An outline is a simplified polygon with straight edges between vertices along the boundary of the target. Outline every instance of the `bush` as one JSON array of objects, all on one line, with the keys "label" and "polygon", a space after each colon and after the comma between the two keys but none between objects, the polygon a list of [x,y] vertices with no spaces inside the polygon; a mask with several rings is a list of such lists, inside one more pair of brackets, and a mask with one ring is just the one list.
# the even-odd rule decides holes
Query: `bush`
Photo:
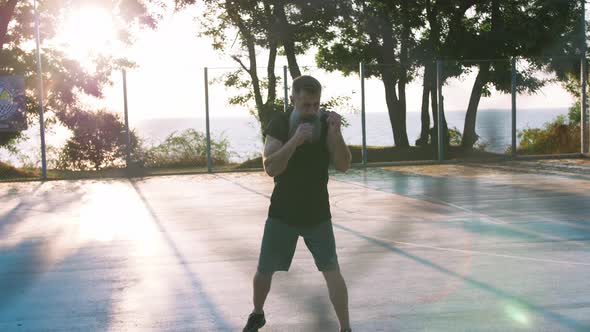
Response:
[{"label": "bush", "polygon": [[462,133],[455,127],[453,127],[448,129],[449,134],[450,144],[456,146],[461,145],[462,137]]},{"label": "bush", "polygon": [[[101,110],[96,112],[92,112],[80,110],[71,110],[73,111],[58,113],[58,117],[62,123],[72,131],[72,135],[68,140],[59,155],[58,166],[57,168],[75,170],[82,170],[91,169],[98,170],[110,167],[125,166],[126,147],[127,141],[125,127],[116,114]],[[137,145],[137,139],[133,133],[131,139],[132,151]]]},{"label": "bush", "polygon": [[[135,156],[144,167],[158,168],[175,167],[186,167],[207,166],[206,143],[206,135],[193,129],[188,129],[179,133],[175,132],[171,134],[160,144],[150,147],[144,147],[138,151]],[[217,165],[223,165],[228,163],[230,155],[228,151],[229,145],[228,140],[222,137],[219,141],[211,140],[211,155],[213,162]]]},{"label": "bush", "polygon": [[570,108],[568,114],[568,119],[570,124],[579,124],[581,121],[581,106],[580,101],[578,101],[571,107]]},{"label": "bush", "polygon": [[580,151],[580,138],[579,111],[576,118],[575,105],[570,110],[567,120],[565,116],[558,116],[554,121],[546,123],[543,128],[528,128],[518,132],[519,145],[516,151],[521,154],[548,154],[571,153],[575,153]]},{"label": "bush", "polygon": [[[41,154],[40,147],[36,148],[32,148],[28,150],[20,150],[13,154],[17,159],[20,165],[20,169],[31,170],[40,169],[42,166],[42,158]],[[66,162],[63,160],[67,157],[63,154],[63,149],[47,144],[46,147],[46,160],[48,169],[66,169],[67,167]]]},{"label": "bush", "polygon": [[5,179],[26,178],[35,177],[35,174],[31,172],[13,167],[12,165],[7,164],[0,161],[0,179]]},{"label": "bush", "polygon": [[[462,134],[458,128],[454,127],[448,129],[449,135],[449,139],[450,145],[455,146],[461,146],[462,142]],[[488,146],[488,143],[479,139],[478,139],[476,143],[474,145],[472,150],[484,152]]]}]

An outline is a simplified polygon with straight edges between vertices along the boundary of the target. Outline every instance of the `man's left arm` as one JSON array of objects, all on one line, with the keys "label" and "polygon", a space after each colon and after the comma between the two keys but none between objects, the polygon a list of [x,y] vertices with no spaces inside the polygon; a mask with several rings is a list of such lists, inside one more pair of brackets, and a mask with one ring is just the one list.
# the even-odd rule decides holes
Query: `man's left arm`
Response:
[{"label": "man's left arm", "polygon": [[331,160],[336,170],[342,172],[346,172],[351,167],[351,153],[344,140],[341,130],[341,124],[342,120],[340,114],[333,112],[328,112],[327,123],[328,127],[327,138],[327,146],[330,153]]}]

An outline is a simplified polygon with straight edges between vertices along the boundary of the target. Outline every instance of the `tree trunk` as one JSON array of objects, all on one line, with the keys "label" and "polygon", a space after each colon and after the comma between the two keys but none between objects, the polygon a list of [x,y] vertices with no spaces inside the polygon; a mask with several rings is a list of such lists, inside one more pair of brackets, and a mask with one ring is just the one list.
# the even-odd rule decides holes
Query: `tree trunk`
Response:
[{"label": "tree trunk", "polygon": [[18,0],[9,0],[4,6],[0,7],[0,53],[2,50],[4,45],[7,41],[8,26],[14,14],[15,8]]},{"label": "tree trunk", "polygon": [[488,82],[490,70],[490,62],[480,65],[480,69],[474,83],[471,94],[466,115],[464,126],[462,142],[461,144],[463,148],[472,148],[478,139],[475,129],[477,112],[483,89]]},{"label": "tree trunk", "polygon": [[[438,90],[436,80],[436,76],[432,75],[433,77],[430,88],[431,96],[431,104],[433,123],[433,129],[435,130],[435,134],[431,135],[431,142],[434,142],[437,137],[436,129],[438,126]],[[441,111],[443,118],[442,117],[443,128],[448,128],[446,121],[444,107]]]},{"label": "tree trunk", "polygon": [[398,85],[399,95],[399,103],[395,113],[397,122],[395,126],[398,126],[397,135],[396,146],[405,147],[409,147],[409,141],[407,135],[407,129],[406,118],[407,112],[406,91],[406,87],[408,79],[409,57],[409,45],[410,33],[409,20],[408,5],[407,1],[402,1],[401,8],[403,22],[400,47],[400,72]]},{"label": "tree trunk", "polygon": [[268,90],[267,99],[263,107],[258,110],[258,114],[261,125],[261,131],[264,137],[266,136],[265,131],[276,110],[275,106],[276,96],[276,83],[275,66],[277,51],[277,41],[271,33],[270,39],[269,52],[269,57],[267,66],[268,84]]},{"label": "tree trunk", "polygon": [[260,84],[260,81],[257,74],[256,55],[254,41],[251,39],[247,41],[247,45],[249,57],[250,67],[249,72],[248,72],[252,82],[255,99],[256,107],[260,110],[263,105],[263,101]]},{"label": "tree trunk", "polygon": [[292,79],[294,79],[300,76],[301,76],[301,72],[297,62],[296,56],[295,47],[293,40],[291,40],[293,39],[282,42],[284,43],[284,50],[287,58],[289,71]]},{"label": "tree trunk", "polygon": [[[383,44],[380,48],[380,55],[378,61],[380,65],[380,70],[385,90],[386,100],[390,122],[392,129],[394,142],[395,146],[404,147],[409,146],[406,130],[405,116],[406,112],[405,95],[405,74],[404,67],[400,62],[399,66],[395,66],[395,40],[393,34],[393,28],[390,19],[386,17],[382,17],[381,35],[383,40]],[[396,88],[399,84],[400,97],[399,100],[396,92]]]},{"label": "tree trunk", "polygon": [[431,71],[431,67],[427,64],[424,71],[423,87],[423,91],[421,109],[421,130],[420,137],[415,141],[416,146],[420,146],[427,145],[429,141],[430,120],[429,111],[430,80]]},{"label": "tree trunk", "polygon": [[[484,87],[488,83],[490,76],[490,71],[491,63],[487,62],[479,65],[479,71],[473,86],[468,106],[464,127],[463,136],[461,144],[462,148],[471,149],[478,139],[475,129],[476,125],[476,118],[479,104]],[[499,0],[492,0],[491,17],[491,30],[488,36],[488,42],[493,45],[497,45],[504,41],[499,38],[503,29],[503,25],[501,16]]]},{"label": "tree trunk", "polygon": [[297,62],[294,38],[292,28],[287,19],[283,1],[277,1],[275,5],[276,20],[276,24],[274,27],[275,32],[283,45],[284,51],[287,58],[289,71],[292,79],[294,79],[302,75]]},{"label": "tree trunk", "polygon": [[[440,29],[437,18],[438,10],[438,1],[433,4],[431,0],[425,0],[425,7],[427,18],[430,28],[424,76],[422,104],[422,114],[421,118],[422,124],[420,139],[416,143],[416,145],[428,144],[431,134],[430,128],[429,107],[429,95],[432,109],[433,126],[436,127],[438,118],[437,107],[438,106],[437,93],[436,59],[438,52],[438,48],[440,41]],[[433,144],[435,141],[433,136],[430,140]]]},{"label": "tree trunk", "polygon": [[400,145],[399,136],[400,138],[399,132],[400,130],[399,123],[397,120],[396,114],[399,102],[398,101],[396,90],[396,83],[392,74],[383,74],[383,72],[389,71],[387,68],[383,68],[382,70],[382,80],[384,85],[385,91],[385,96],[389,119],[392,130],[395,147]]},{"label": "tree trunk", "polygon": [[[225,3],[227,12],[234,24],[237,26],[242,37],[245,42],[248,53],[249,66],[247,68],[238,58],[234,58],[248,73],[251,80],[254,96],[257,114],[261,126],[261,130],[264,138],[266,128],[272,118],[272,114],[275,110],[274,104],[276,97],[276,76],[274,72],[277,52],[277,40],[276,35],[272,28],[272,25],[268,26],[269,51],[270,51],[267,68],[268,79],[269,83],[266,103],[263,99],[260,80],[257,73],[257,65],[255,39],[251,31],[246,27],[237,10],[233,5],[232,1],[228,0]],[[270,17],[270,8],[268,4],[265,4],[265,10]]]},{"label": "tree trunk", "polygon": [[386,66],[381,66],[380,72],[381,71],[382,80],[385,90],[386,105],[387,105],[390,124],[392,128],[394,142],[394,146],[405,147],[409,146],[407,136],[405,133],[405,117],[400,117],[400,113],[405,113],[405,105],[402,105],[397,95],[396,88],[399,84],[396,80],[391,68],[387,68]]},{"label": "tree trunk", "polygon": [[[430,84],[431,100],[431,104],[433,119],[433,127],[430,134],[431,140],[431,146],[438,146],[438,109],[439,105],[438,100],[438,93],[437,76],[434,71],[431,76]],[[449,146],[449,142],[448,127],[445,115],[444,106],[444,101],[441,106],[442,123],[443,131],[443,139],[446,145]]]},{"label": "tree trunk", "polygon": [[396,89],[397,85],[392,74],[384,74],[382,73],[388,71],[386,68],[381,69],[385,91],[386,105],[387,105],[390,124],[392,128],[394,143],[395,146],[405,147],[409,146],[407,136],[405,133],[405,122],[404,118],[400,117],[400,113],[405,113],[405,105],[401,105],[397,96]]},{"label": "tree trunk", "polygon": [[[406,113],[407,109],[405,88],[406,84],[401,78],[397,85],[399,92],[399,97],[398,101],[395,106],[390,113],[390,120],[393,128],[395,145],[399,147],[409,147],[409,141],[407,136],[406,117]],[[395,87],[392,89],[395,90]]]}]

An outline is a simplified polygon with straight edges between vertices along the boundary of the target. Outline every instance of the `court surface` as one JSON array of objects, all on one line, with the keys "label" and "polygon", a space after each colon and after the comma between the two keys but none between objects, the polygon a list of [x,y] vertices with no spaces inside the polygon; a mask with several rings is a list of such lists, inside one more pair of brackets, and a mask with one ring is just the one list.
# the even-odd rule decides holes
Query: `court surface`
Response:
[{"label": "court surface", "polygon": [[[341,268],[349,289],[351,318],[354,331],[590,331],[590,172],[586,164],[563,168],[524,162],[515,164],[414,166],[350,170],[349,174],[332,176],[329,184],[334,227]],[[262,173],[229,173],[133,179],[0,183],[0,331],[240,331],[252,307],[251,280],[256,267],[264,223],[273,182]],[[260,331],[338,331],[325,283],[301,239],[290,272],[276,274],[266,307],[268,325]]]}]

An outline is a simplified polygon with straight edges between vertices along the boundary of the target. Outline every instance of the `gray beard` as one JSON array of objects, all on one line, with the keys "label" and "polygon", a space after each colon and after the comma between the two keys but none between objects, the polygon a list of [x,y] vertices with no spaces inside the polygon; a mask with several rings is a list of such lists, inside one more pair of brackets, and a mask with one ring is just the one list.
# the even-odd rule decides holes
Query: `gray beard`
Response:
[{"label": "gray beard", "polygon": [[309,118],[305,118],[300,115],[302,114],[295,110],[294,109],[291,113],[289,121],[289,139],[293,137],[299,125],[304,123],[308,123],[313,125],[313,132],[311,140],[306,140],[306,143],[314,143],[320,140],[321,132],[321,112],[317,115]]}]

